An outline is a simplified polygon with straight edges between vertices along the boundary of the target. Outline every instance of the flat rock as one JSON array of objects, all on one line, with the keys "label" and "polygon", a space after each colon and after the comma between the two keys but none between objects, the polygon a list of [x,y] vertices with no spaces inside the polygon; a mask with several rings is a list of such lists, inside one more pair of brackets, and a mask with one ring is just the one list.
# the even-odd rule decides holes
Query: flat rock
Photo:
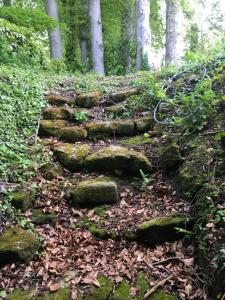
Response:
[{"label": "flat rock", "polygon": [[0,265],[4,265],[9,263],[18,261],[22,261],[26,262],[32,259],[41,246],[40,242],[35,234],[23,229],[19,227],[11,228],[6,230],[0,237]]},{"label": "flat rock", "polygon": [[124,147],[120,146],[108,146],[110,147],[105,147],[94,153],[88,156],[85,160],[85,168],[90,170],[109,171],[113,171],[120,170],[126,172],[128,176],[130,173],[134,173],[139,174],[140,168],[144,172],[149,172],[151,168],[151,164],[145,155],[136,151],[130,150]]},{"label": "flat rock", "polygon": [[63,176],[64,171],[62,166],[58,164],[50,162],[45,164],[40,168],[40,170],[44,178],[48,180],[52,180],[60,176]]},{"label": "flat rock", "polygon": [[90,147],[88,144],[74,145],[66,143],[64,143],[54,148],[53,152],[62,164],[65,167],[69,170],[74,171],[79,171],[83,170],[84,164],[84,160],[88,153],[90,149]]},{"label": "flat rock", "polygon": [[45,213],[40,209],[33,209],[32,212],[32,216],[30,218],[32,223],[36,225],[39,225],[51,223],[56,219],[56,215],[55,214]]},{"label": "flat rock", "polygon": [[102,99],[103,95],[103,93],[99,91],[95,91],[93,92],[83,93],[78,96],[77,95],[76,104],[77,106],[83,108],[89,108],[97,106],[100,104],[100,100]]},{"label": "flat rock", "polygon": [[104,121],[97,121],[87,124],[86,129],[88,133],[89,136],[109,136],[120,135],[131,136],[135,134],[135,127],[134,120],[130,119],[126,120]]},{"label": "flat rock", "polygon": [[72,193],[72,200],[74,205],[77,206],[87,207],[92,206],[106,204],[112,204],[117,202],[118,200],[118,196],[117,185],[115,182],[102,179],[103,180],[95,179],[97,180],[93,179],[91,180],[87,180],[80,183],[78,185],[74,193]]},{"label": "flat rock", "polygon": [[55,137],[58,135],[59,131],[62,127],[66,127],[67,125],[67,121],[63,120],[41,120],[40,123],[39,132],[39,136],[44,137],[51,137],[51,136]]},{"label": "flat rock", "polygon": [[45,119],[54,120],[56,119],[65,120],[71,121],[73,118],[74,110],[68,107],[48,107],[44,110],[43,114],[43,118]]},{"label": "flat rock", "polygon": [[76,105],[75,104],[75,99],[71,99],[67,97],[59,95],[50,95],[46,96],[46,98],[49,104],[58,106],[62,106],[66,104],[70,106]]},{"label": "flat rock", "polygon": [[161,217],[150,220],[143,223],[138,226],[137,231],[137,235],[138,239],[144,242],[148,242],[151,244],[160,244],[167,241],[173,241],[179,239],[183,237],[182,233],[178,232],[177,227],[185,229],[186,225],[186,218],[181,216],[171,216],[169,217]]}]

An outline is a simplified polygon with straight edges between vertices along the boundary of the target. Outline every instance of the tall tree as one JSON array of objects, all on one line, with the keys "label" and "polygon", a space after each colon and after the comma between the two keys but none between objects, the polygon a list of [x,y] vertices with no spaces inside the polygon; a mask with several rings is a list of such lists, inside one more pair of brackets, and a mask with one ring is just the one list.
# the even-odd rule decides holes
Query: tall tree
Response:
[{"label": "tall tree", "polygon": [[134,31],[135,33],[134,26],[134,10],[135,12],[134,5],[134,1],[130,0],[125,0],[125,5],[126,5],[123,13],[122,28],[122,42],[124,46],[123,47],[123,56],[126,74],[130,72],[132,67],[132,53],[134,38]]},{"label": "tall tree", "polygon": [[[50,51],[50,55],[52,59],[58,59],[62,58],[62,45],[61,34],[59,26],[58,27],[51,31],[50,29],[49,31],[49,35]],[[47,14],[52,18],[57,21],[58,21],[58,11],[57,0],[45,0],[46,10]]]},{"label": "tall tree", "polygon": [[176,64],[177,62],[177,34],[178,36],[177,27],[177,23],[178,7],[177,0],[166,0],[166,41],[165,50],[166,48],[165,58],[166,64]]},{"label": "tall tree", "polygon": [[148,0],[136,0],[136,45],[137,43],[136,52],[136,69],[139,70],[150,67],[151,51],[151,41],[150,20],[150,1]]},{"label": "tall tree", "polygon": [[90,13],[91,27],[91,36],[92,52],[92,56],[93,70],[99,74],[103,76],[105,75],[104,66],[104,49],[102,31],[101,10],[100,4],[100,0],[91,0],[89,9]]},{"label": "tall tree", "polygon": [[12,3],[12,1],[10,0],[3,0],[4,7],[5,6],[11,7]]},{"label": "tall tree", "polygon": [[88,22],[89,4],[89,0],[83,0],[82,3],[83,9],[83,13],[84,21],[81,27],[80,32],[80,41],[81,57],[81,61],[83,64],[87,64],[88,60],[88,48],[89,30]]}]

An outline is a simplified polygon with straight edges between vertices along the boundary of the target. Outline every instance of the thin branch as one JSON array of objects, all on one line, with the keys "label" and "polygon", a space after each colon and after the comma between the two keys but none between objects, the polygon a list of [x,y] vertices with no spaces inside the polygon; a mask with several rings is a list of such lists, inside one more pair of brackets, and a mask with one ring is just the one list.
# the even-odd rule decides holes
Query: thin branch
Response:
[{"label": "thin branch", "polygon": [[166,278],[162,280],[152,288],[148,291],[146,293],[144,296],[144,299],[146,299],[155,292],[158,288],[163,286],[165,283],[171,279],[172,279],[173,275],[171,275]]}]

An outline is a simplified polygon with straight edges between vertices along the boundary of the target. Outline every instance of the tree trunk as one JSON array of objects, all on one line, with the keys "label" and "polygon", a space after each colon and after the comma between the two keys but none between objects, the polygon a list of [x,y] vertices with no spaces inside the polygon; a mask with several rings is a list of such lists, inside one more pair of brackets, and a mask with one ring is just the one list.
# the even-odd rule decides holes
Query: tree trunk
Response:
[{"label": "tree trunk", "polygon": [[101,11],[100,4],[100,0],[91,0],[90,3],[90,10],[91,30],[91,34],[92,54],[93,70],[97,73],[103,76],[105,75],[104,66],[104,49],[102,32]]},{"label": "tree trunk", "polygon": [[80,34],[80,42],[81,56],[81,60],[83,64],[87,64],[88,60],[88,39],[89,29],[88,22],[89,4],[89,0],[83,0],[83,8],[84,20],[84,24],[81,25]]},{"label": "tree trunk", "polygon": [[177,0],[166,0],[166,47],[165,60],[166,64],[176,64],[177,62],[177,34],[178,36],[177,29],[177,21],[178,9]]},{"label": "tree trunk", "polygon": [[[62,44],[60,28],[58,27],[52,31],[49,31],[49,35],[50,51],[50,55],[52,59],[58,59],[62,58]],[[49,16],[54,19],[58,21],[58,11],[57,0],[45,0],[46,6],[46,11]]]},{"label": "tree trunk", "polygon": [[11,0],[3,0],[4,7],[5,6],[11,7],[12,3],[11,4]]},{"label": "tree trunk", "polygon": [[132,2],[132,0],[126,0],[126,4],[127,6],[124,12],[123,17],[123,26],[122,37],[122,41],[125,45],[123,49],[124,50],[127,52],[125,54],[124,52],[125,66],[126,73],[130,73],[132,66],[132,51],[134,39],[134,6]]},{"label": "tree trunk", "polygon": [[136,70],[140,70],[144,68],[148,70],[150,66],[151,48],[151,41],[150,20],[150,1],[148,0],[136,0],[136,41],[137,45],[136,50]]}]

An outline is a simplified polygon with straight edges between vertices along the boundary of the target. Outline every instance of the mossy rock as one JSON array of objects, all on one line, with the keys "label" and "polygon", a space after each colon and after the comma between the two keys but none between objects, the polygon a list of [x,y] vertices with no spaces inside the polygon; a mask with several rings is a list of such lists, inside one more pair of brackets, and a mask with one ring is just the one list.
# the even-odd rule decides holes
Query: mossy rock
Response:
[{"label": "mossy rock", "polygon": [[30,218],[32,223],[36,225],[41,225],[54,222],[56,218],[56,216],[55,214],[45,213],[40,209],[33,209],[32,212],[32,216]]},{"label": "mossy rock", "polygon": [[96,180],[92,179],[93,180],[87,180],[80,183],[78,185],[75,191],[71,196],[73,205],[78,206],[86,207],[99,205],[116,203],[117,202],[119,197],[118,195],[117,186],[115,182],[111,181],[100,180]]},{"label": "mossy rock", "polygon": [[120,91],[113,93],[110,95],[109,96],[110,99],[116,102],[120,102],[127,99],[128,98],[132,96],[137,95],[140,93],[140,89],[134,88],[130,88],[132,89],[128,89],[121,91]]},{"label": "mossy rock", "polygon": [[126,109],[125,108],[125,104],[127,103],[123,102],[125,103],[121,103],[107,107],[105,109],[108,114],[118,115],[123,113]]},{"label": "mossy rock", "polygon": [[133,231],[128,229],[125,229],[122,233],[123,238],[126,240],[130,242],[138,240],[137,239],[137,237],[136,232]]},{"label": "mossy rock", "polygon": [[67,125],[67,121],[63,120],[41,120],[40,123],[39,132],[39,136],[44,137],[55,137],[57,136],[59,132],[62,127],[66,127]]},{"label": "mossy rock", "polygon": [[65,107],[49,107],[45,109],[43,113],[43,118],[46,119],[50,120],[54,120],[58,119],[71,121],[73,117],[74,111],[73,109]]},{"label": "mossy rock", "polygon": [[23,211],[27,210],[28,208],[32,207],[35,194],[33,192],[29,191],[16,191],[18,192],[14,192],[11,196],[12,200],[11,201],[12,206]]},{"label": "mossy rock", "polygon": [[53,151],[56,156],[65,168],[72,171],[79,171],[83,170],[84,164],[84,160],[90,149],[90,147],[88,144],[74,145],[65,143],[55,147]]},{"label": "mossy rock", "polygon": [[[98,276],[98,278],[97,278],[100,284],[100,286],[99,288],[94,286],[91,287],[89,291],[89,295],[83,299],[87,300],[109,300],[113,290],[113,283],[108,279],[104,276]],[[77,298],[80,300],[83,298]],[[126,298],[122,299],[125,300],[125,299]],[[126,300],[128,300],[127,298]]]},{"label": "mossy rock", "polygon": [[135,119],[135,123],[137,131],[138,132],[142,133],[148,131],[152,129],[154,124],[154,120],[153,120],[152,116],[146,116],[139,118]]},{"label": "mossy rock", "polygon": [[126,145],[139,145],[148,144],[152,143],[152,139],[150,137],[146,137],[143,135],[139,135],[132,137],[128,138],[124,138],[118,141],[119,144]]},{"label": "mossy rock", "polygon": [[176,141],[170,138],[169,138],[164,145],[160,147],[158,151],[159,155],[159,157],[160,167],[165,170],[169,172],[170,171],[174,171],[183,161],[183,159],[181,155],[180,148],[176,142]]},{"label": "mossy rock", "polygon": [[135,134],[135,125],[133,120],[131,119],[127,120],[104,121],[97,121],[87,124],[86,129],[88,133],[89,136],[112,136],[116,135],[123,136],[131,136]]},{"label": "mossy rock", "polygon": [[8,300],[31,300],[36,299],[35,294],[35,289],[30,289],[26,291],[25,291],[21,289],[16,289],[8,296]]},{"label": "mossy rock", "polygon": [[18,261],[22,261],[26,262],[32,259],[41,246],[40,242],[35,234],[29,231],[23,229],[19,227],[7,229],[4,233],[0,235],[0,264],[4,265],[9,263]]},{"label": "mossy rock", "polygon": [[78,141],[83,140],[87,137],[87,132],[84,128],[76,126],[72,126],[70,127],[64,127],[59,130],[58,137],[59,139],[64,141],[73,143]]},{"label": "mossy rock", "polygon": [[52,180],[58,177],[63,176],[64,172],[63,167],[61,165],[54,163],[51,162],[44,164],[40,169],[44,178],[48,180]]},{"label": "mossy rock", "polygon": [[131,296],[131,286],[127,281],[123,280],[118,287],[112,297],[112,300],[137,300],[137,299]]},{"label": "mossy rock", "polygon": [[49,95],[47,96],[46,97],[46,98],[49,104],[58,106],[62,106],[66,104],[70,106],[73,106],[75,104],[75,100],[74,99],[70,99],[70,98],[59,95]]},{"label": "mossy rock", "polygon": [[162,217],[153,219],[145,222],[139,225],[137,229],[137,236],[140,241],[147,242],[153,245],[163,243],[167,241],[173,241],[179,239],[183,237],[183,236],[184,235],[175,228],[179,228],[186,229],[187,226],[185,217],[179,216],[172,216],[170,217]]},{"label": "mossy rock", "polygon": [[[195,195],[211,177],[215,177],[223,175],[218,171],[224,164],[224,154],[223,150],[220,145],[215,142],[211,137],[198,137],[193,140],[189,140],[187,144],[187,148],[189,149],[189,153],[186,157],[184,163],[180,166],[178,174],[175,179],[177,186],[179,192],[181,196],[186,198],[192,200]],[[215,166],[215,161],[216,162],[216,169]],[[224,173],[224,166],[223,171]]]},{"label": "mossy rock", "polygon": [[43,293],[45,294],[37,298],[39,300],[70,300],[71,298],[71,292],[69,288],[65,288],[61,289],[57,290],[59,291],[53,292]]},{"label": "mossy rock", "polygon": [[83,108],[89,108],[97,106],[100,104],[100,100],[102,99],[103,95],[103,93],[99,91],[94,91],[96,92],[90,92],[81,94],[77,96],[76,103],[77,106]]},{"label": "mossy rock", "polygon": [[124,147],[120,146],[110,146],[101,149],[88,156],[85,160],[85,167],[89,170],[109,171],[113,171],[120,170],[127,173],[127,175],[134,173],[139,174],[140,169],[148,173],[151,169],[151,164],[145,155],[136,151],[130,150]]}]

